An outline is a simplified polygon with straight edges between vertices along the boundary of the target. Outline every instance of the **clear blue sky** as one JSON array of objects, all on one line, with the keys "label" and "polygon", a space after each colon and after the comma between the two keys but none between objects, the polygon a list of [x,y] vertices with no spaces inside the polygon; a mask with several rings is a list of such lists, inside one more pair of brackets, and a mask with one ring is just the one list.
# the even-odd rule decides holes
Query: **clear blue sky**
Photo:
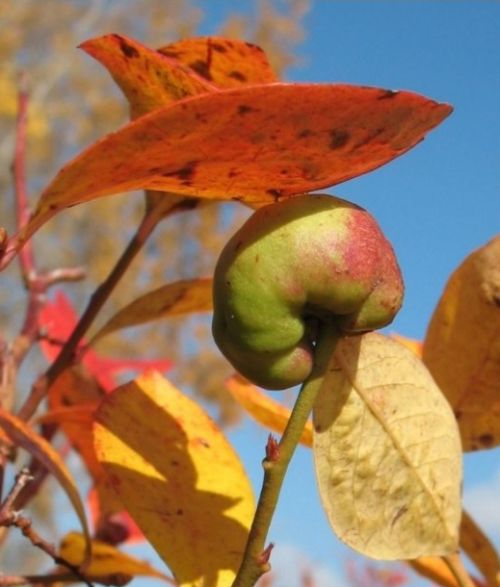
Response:
[{"label": "clear blue sky", "polygon": [[[342,82],[416,91],[454,106],[455,113],[411,152],[379,170],[336,187],[333,193],[367,207],[377,218],[396,249],[405,278],[407,290],[405,305],[391,329],[416,338],[422,338],[431,314],[450,272],[474,249],[488,241],[500,227],[500,2],[479,0],[405,1],[315,0],[305,21],[307,38],[296,50],[302,64],[288,71],[289,81]],[[343,566],[352,553],[333,536],[320,509],[309,450],[299,449],[290,470],[270,536],[272,541],[283,547],[281,559],[299,550],[314,563],[331,571],[340,579],[327,578],[316,587],[340,587],[348,584],[342,580]],[[471,508],[489,522],[500,519],[498,500],[493,493],[500,495],[500,465],[498,450],[468,456],[466,460],[465,493]],[[230,434],[258,491],[261,480],[260,462],[267,433],[249,421]],[[198,2],[207,15],[198,33],[213,34],[233,9],[253,11],[257,2],[250,1],[207,0]],[[283,587],[296,587],[291,581],[283,580]],[[500,543],[499,522],[494,537]],[[141,550],[140,555],[151,557],[151,553]],[[153,582],[139,581],[142,586]]]}]

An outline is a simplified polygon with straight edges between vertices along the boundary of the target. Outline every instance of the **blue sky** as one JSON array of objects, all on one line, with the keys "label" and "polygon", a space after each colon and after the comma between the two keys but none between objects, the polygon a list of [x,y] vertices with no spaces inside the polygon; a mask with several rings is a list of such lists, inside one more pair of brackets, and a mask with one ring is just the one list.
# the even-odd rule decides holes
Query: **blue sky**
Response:
[{"label": "blue sky", "polygon": [[[301,63],[287,72],[289,81],[340,82],[412,90],[453,105],[454,113],[422,143],[409,153],[376,171],[336,187],[332,193],[361,204],[375,215],[395,247],[405,278],[407,291],[405,305],[391,329],[416,338],[424,336],[429,319],[449,275],[472,250],[482,245],[500,231],[500,34],[500,3],[489,1],[333,1],[314,1],[305,21],[306,39],[296,50]],[[270,536],[290,556],[299,551],[316,565],[329,569],[334,574],[322,580],[325,587],[342,585],[343,565],[352,554],[331,533],[319,505],[310,453],[300,448],[290,470]],[[467,507],[487,526],[491,536],[500,542],[500,473],[499,450],[468,455],[465,460],[465,495]],[[261,480],[260,461],[266,434],[248,422],[231,436],[258,488]],[[201,2],[208,16],[200,32],[208,35],[231,9],[233,2]],[[252,11],[254,2],[241,2],[237,5]],[[289,579],[282,585],[292,586]]]},{"label": "blue sky", "polygon": [[[337,187],[331,192],[368,208],[376,217],[395,247],[406,281],[406,303],[391,329],[411,337],[422,338],[433,309],[452,270],[474,249],[482,245],[499,232],[500,210],[500,34],[500,3],[492,1],[443,1],[314,0],[305,21],[306,39],[296,50],[301,63],[289,70],[287,76],[288,81],[339,82],[412,90],[454,105],[455,112],[422,143],[409,153],[376,171]],[[319,504],[310,450],[299,448],[290,469],[269,538],[278,545],[275,558],[280,568],[290,567],[301,558],[311,561],[322,574],[317,587],[344,587],[343,567],[354,554],[337,540],[329,528]],[[482,521],[495,539],[500,543],[500,465],[497,450],[468,455],[465,460],[465,498],[470,511]],[[262,477],[261,462],[267,432],[248,420],[229,435],[243,461],[258,492]],[[207,0],[198,2],[206,13],[199,34],[213,34],[234,8],[252,13],[257,3],[252,1]],[[282,580],[283,587],[296,587],[291,576]],[[151,551],[142,548],[133,552],[152,559]],[[158,584],[148,581],[139,581],[141,585]]]}]

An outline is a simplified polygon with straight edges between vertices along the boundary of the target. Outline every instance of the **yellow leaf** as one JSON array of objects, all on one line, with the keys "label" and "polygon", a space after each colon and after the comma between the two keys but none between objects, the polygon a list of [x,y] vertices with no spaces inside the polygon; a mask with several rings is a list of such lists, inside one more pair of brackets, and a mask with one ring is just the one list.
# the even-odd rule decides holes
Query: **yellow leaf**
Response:
[{"label": "yellow leaf", "polygon": [[86,538],[86,556],[90,555],[90,540],[85,513],[84,507],[79,495],[78,489],[72,477],[65,464],[57,452],[45,439],[35,432],[24,422],[12,414],[0,408],[0,426],[13,442],[27,451],[44,466],[57,480],[66,493],[78,517]]},{"label": "yellow leaf", "polygon": [[354,549],[373,558],[391,560],[452,553],[457,549],[460,517],[461,452],[458,431],[452,411],[422,363],[411,351],[381,334],[372,333],[362,336],[345,338],[340,342],[334,355],[314,410],[313,450],[321,499],[333,529],[340,538]]},{"label": "yellow leaf", "polygon": [[498,553],[490,541],[467,512],[463,511],[460,533],[460,543],[461,547],[485,578],[491,587],[495,587],[500,585],[500,558]]},{"label": "yellow leaf", "polygon": [[[290,409],[272,399],[257,387],[239,375],[235,374],[226,380],[226,386],[231,394],[258,423],[280,434],[284,431],[290,416]],[[301,444],[311,448],[312,444],[312,423],[308,422],[304,430],[300,439]]]},{"label": "yellow leaf", "polygon": [[192,587],[230,587],[240,564],[254,510],[254,501],[251,487],[239,459],[221,432],[199,406],[156,373],[148,373],[130,383],[118,388],[104,399],[97,413],[94,434],[96,451],[111,484],[144,534],[168,565],[181,585]]},{"label": "yellow leaf", "polygon": [[165,285],[138,298],[115,314],[93,338],[92,343],[113,331],[142,324],[163,318],[197,312],[209,312],[212,308],[212,278],[199,278],[191,280],[183,280]]},{"label": "yellow leaf", "polygon": [[[175,583],[171,578],[157,570],[147,563],[120,551],[107,543],[96,540],[92,540],[91,544],[92,548],[92,553],[90,561],[85,569],[86,575],[92,577],[106,577],[112,575],[144,576],[155,577],[175,585]],[[77,565],[81,564],[84,554],[85,539],[81,534],[74,532],[70,532],[62,539],[59,549],[59,555],[72,564]]]},{"label": "yellow leaf", "polygon": [[454,409],[461,433],[463,446],[466,451],[490,448],[500,445],[500,235],[483,247],[472,253],[451,276],[431,320],[424,343],[423,359],[441,389]]}]

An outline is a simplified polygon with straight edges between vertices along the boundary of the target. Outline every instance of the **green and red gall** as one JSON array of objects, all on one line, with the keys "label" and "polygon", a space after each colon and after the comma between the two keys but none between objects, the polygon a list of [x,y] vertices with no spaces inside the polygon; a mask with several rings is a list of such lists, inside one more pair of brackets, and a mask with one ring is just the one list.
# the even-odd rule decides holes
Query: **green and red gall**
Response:
[{"label": "green and red gall", "polygon": [[302,383],[311,372],[314,360],[315,338],[319,323],[327,323],[344,334],[355,334],[383,327],[390,323],[401,306],[403,295],[403,282],[393,249],[373,217],[365,210],[349,202],[327,195],[303,195],[264,207],[255,212],[226,245],[220,256],[215,271],[213,333],[220,350],[239,372],[256,384],[269,389],[282,389]]}]

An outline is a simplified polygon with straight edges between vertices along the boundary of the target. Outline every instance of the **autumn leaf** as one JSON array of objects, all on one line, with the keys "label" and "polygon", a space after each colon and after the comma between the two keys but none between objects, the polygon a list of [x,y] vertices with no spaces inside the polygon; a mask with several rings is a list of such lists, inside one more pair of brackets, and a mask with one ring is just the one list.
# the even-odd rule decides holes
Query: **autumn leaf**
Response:
[{"label": "autumn leaf", "polygon": [[[40,341],[40,347],[44,355],[49,362],[54,361],[58,355],[62,346],[69,338],[77,323],[78,317],[67,296],[60,290],[55,293],[54,299],[46,302],[39,314],[39,326],[46,334]],[[172,364],[170,360],[126,359],[116,359],[105,357],[88,348],[87,342],[84,338],[79,346],[79,350],[84,352],[81,358],[81,362],[95,377],[104,390],[110,391],[117,386],[116,374],[129,371],[139,371],[154,368],[160,371],[165,371],[171,368]]]},{"label": "autumn leaf", "polygon": [[230,39],[219,37],[200,37],[196,38],[183,39],[160,48],[158,52],[164,55],[178,60],[187,65],[201,76],[220,88],[228,88],[251,84],[271,83],[278,80],[263,50],[254,44],[236,39]]},{"label": "autumn leaf", "polygon": [[347,337],[340,342],[334,355],[314,409],[313,424],[313,447],[316,471],[322,503],[332,527],[339,538],[359,552],[376,559],[413,559],[421,556],[450,554],[457,549],[460,517],[461,452],[458,431],[452,411],[424,366],[411,351],[382,335],[371,333],[363,336]]},{"label": "autumn leaf", "polygon": [[207,312],[212,310],[212,278],[199,278],[191,280],[183,280],[165,285],[141,296],[123,308],[110,319],[98,332],[92,339],[92,344],[104,336],[117,330],[134,326],[172,316],[177,316],[197,312]]},{"label": "autumn leaf", "polygon": [[197,75],[193,70],[179,61],[147,47],[136,41],[121,35],[112,34],[89,40],[81,44],[80,48],[103,64],[108,70],[127,98],[131,109],[131,117],[134,118],[157,108],[186,97],[215,90],[211,83]]},{"label": "autumn leaf", "polygon": [[42,421],[57,421],[66,436],[71,446],[80,456],[93,481],[93,489],[96,494],[86,500],[95,526],[99,530],[112,519],[114,524],[119,523],[124,539],[136,541],[144,538],[129,515],[123,511],[123,505],[117,497],[115,492],[111,490],[103,469],[96,455],[93,442],[92,429],[95,413],[104,395],[104,391],[96,379],[84,365],[76,365],[65,370],[61,374],[49,388],[48,397],[49,411],[43,416]]},{"label": "autumn leaf", "polygon": [[[157,570],[147,563],[120,551],[107,543],[93,539],[91,543],[92,547],[92,555],[88,564],[85,569],[86,576],[93,577],[105,577],[123,575],[132,577],[143,576],[160,579],[172,585],[176,584],[171,578]],[[61,541],[59,548],[59,555],[73,565],[80,565],[84,557],[84,550],[85,540],[81,534],[74,532],[69,532]]]},{"label": "autumn leaf", "polygon": [[[233,397],[259,424],[280,434],[284,431],[290,416],[290,409],[272,399],[257,387],[238,374],[235,374],[227,379],[225,383],[226,387]],[[312,423],[308,422],[302,434],[299,442],[305,446],[312,447]]]},{"label": "autumn leaf", "polygon": [[77,486],[65,464],[58,453],[43,437],[38,434],[28,425],[14,415],[0,408],[0,426],[13,443],[27,451],[34,458],[38,461],[56,478],[68,497],[77,515],[85,535],[86,543],[84,561],[90,556],[90,538],[83,504],[80,498]]},{"label": "autumn leaf", "polygon": [[254,502],[251,487],[238,458],[220,431],[196,403],[180,392],[158,374],[149,372],[105,397],[98,411],[94,431],[94,442],[98,456],[115,490],[148,539],[168,565],[181,585],[193,587],[230,587],[240,564],[254,510]]},{"label": "autumn leaf", "polygon": [[237,200],[253,205],[264,205],[289,196],[337,184],[377,168],[412,148],[433,128],[451,113],[451,107],[410,92],[346,85],[296,84],[277,83],[239,87],[191,97],[157,109],[133,121],[95,143],[60,170],[42,194],[31,220],[17,241],[18,246],[57,212],[67,207],[116,193],[138,189],[159,190],[208,199]]},{"label": "autumn leaf", "polygon": [[454,409],[461,433],[463,449],[467,451],[492,448],[500,444],[500,235],[481,248],[470,254],[451,276],[431,319],[424,342],[423,359],[441,389]]}]

